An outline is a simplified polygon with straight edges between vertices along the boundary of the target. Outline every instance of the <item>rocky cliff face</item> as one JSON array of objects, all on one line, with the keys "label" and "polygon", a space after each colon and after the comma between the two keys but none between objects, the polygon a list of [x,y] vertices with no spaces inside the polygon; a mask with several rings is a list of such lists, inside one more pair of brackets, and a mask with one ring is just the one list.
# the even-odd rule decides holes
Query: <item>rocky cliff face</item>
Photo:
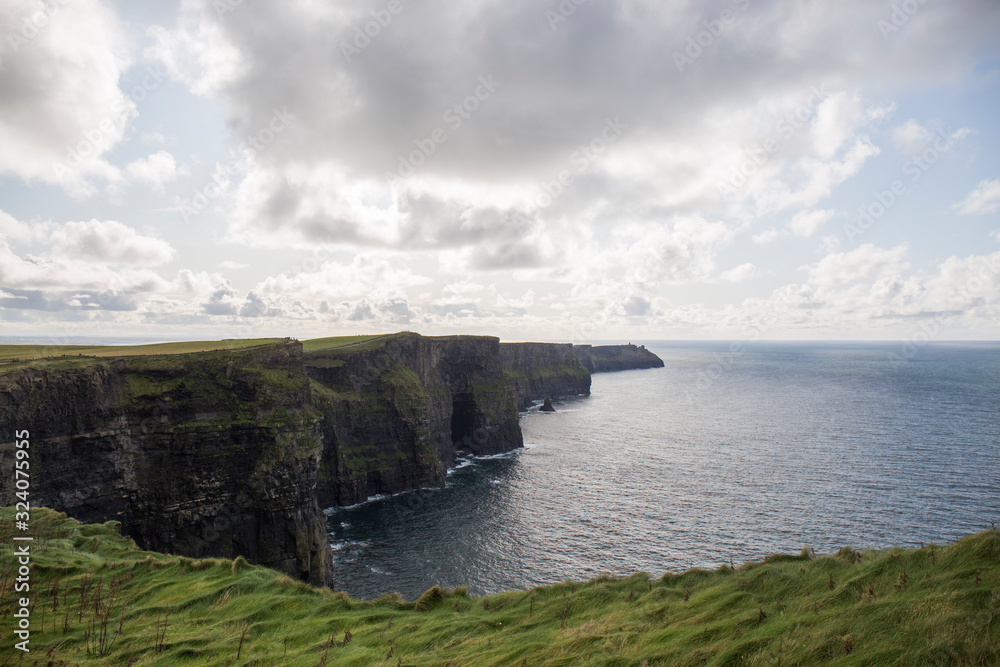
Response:
[{"label": "rocky cliff face", "polygon": [[609,348],[532,343],[500,344],[497,338],[473,336],[435,337],[399,334],[344,346],[303,352],[302,343],[291,341],[240,350],[166,356],[55,359],[7,364],[0,371],[0,432],[9,434],[0,443],[0,505],[15,503],[13,433],[26,428],[31,434],[31,503],[48,506],[87,522],[121,521],[122,530],[145,548],[196,557],[239,555],[317,584],[328,583],[330,555],[323,507],[356,503],[370,496],[444,484],[446,470],[461,452],[482,456],[510,451],[523,445],[517,411],[535,399],[590,393],[590,367],[595,371],[654,366],[659,359],[634,345]]},{"label": "rocky cliff face", "polygon": [[[84,521],[121,520],[122,530],[145,548],[197,557],[239,555],[321,585],[327,581],[329,551],[325,521],[314,494],[322,447],[321,414],[312,407],[309,381],[303,370],[301,344],[291,343],[247,350],[174,356],[65,360],[15,365],[0,376],[0,433],[30,430],[31,504],[56,508]],[[12,441],[6,436],[1,447],[0,504],[14,504]]]},{"label": "rocky cliff face", "polygon": [[372,495],[443,484],[447,468],[453,464],[458,451],[481,455],[510,451],[522,445],[514,390],[506,380],[501,365],[499,339],[486,337],[422,337],[415,334],[402,334],[375,341],[307,353],[305,363],[314,388],[314,402],[324,414],[324,450],[317,493],[323,506],[357,503]]},{"label": "rocky cliff face", "polygon": [[574,352],[574,346],[569,344],[531,343],[501,343],[500,354],[509,383],[514,387],[520,409],[527,409],[535,401],[573,395],[590,395],[591,375]]},{"label": "rocky cliff face", "polygon": [[592,373],[621,371],[622,370],[659,368],[665,365],[659,357],[642,346],[628,345],[595,346],[589,345],[574,345],[573,350],[585,368]]}]

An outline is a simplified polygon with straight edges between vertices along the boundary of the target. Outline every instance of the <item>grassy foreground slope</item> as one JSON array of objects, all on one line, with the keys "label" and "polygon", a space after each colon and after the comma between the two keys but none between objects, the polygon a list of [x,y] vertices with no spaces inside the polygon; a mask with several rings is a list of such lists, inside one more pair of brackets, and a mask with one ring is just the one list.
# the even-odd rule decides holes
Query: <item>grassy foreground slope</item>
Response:
[{"label": "grassy foreground slope", "polygon": [[49,510],[32,511],[31,653],[21,656],[12,637],[16,570],[11,509],[0,510],[0,664],[83,665],[532,665],[988,665],[1000,663],[1000,531],[987,531],[947,546],[918,549],[857,552],[846,548],[832,556],[775,556],[762,563],[669,575],[654,580],[641,573],[625,579],[600,578],[584,583],[568,583],[472,599],[463,592],[432,589],[413,604],[392,596],[368,603],[310,587],[271,570],[250,566],[242,560],[197,560],[145,552],[118,534],[116,524],[84,525]]}]

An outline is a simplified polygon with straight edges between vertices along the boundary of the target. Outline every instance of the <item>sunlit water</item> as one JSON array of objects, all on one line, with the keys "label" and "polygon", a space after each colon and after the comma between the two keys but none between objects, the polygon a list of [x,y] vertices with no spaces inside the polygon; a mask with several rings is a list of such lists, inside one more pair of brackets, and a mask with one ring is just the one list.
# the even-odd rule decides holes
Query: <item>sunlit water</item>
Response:
[{"label": "sunlit water", "polygon": [[432,585],[468,585],[471,593],[482,594],[607,573],[653,573],[755,559],[777,552],[798,552],[804,545],[826,553],[847,545],[861,548],[949,541],[1000,522],[1000,344],[927,345],[903,364],[892,362],[900,344],[751,343],[741,354],[725,357],[729,343],[671,343],[649,346],[665,360],[666,368],[594,375],[591,396],[556,402],[557,414],[529,412],[521,418],[527,448],[502,457],[477,461],[453,471],[445,489],[414,492],[329,512],[336,587],[366,599],[395,590],[411,600]]}]

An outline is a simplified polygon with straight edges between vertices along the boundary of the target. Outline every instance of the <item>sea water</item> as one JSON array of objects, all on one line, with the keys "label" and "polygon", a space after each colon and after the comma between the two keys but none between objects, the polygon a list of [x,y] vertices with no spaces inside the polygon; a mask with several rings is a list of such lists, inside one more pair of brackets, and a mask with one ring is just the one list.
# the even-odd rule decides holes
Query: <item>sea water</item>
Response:
[{"label": "sea water", "polygon": [[472,594],[485,594],[607,573],[622,575],[734,564],[807,547],[829,553],[847,545],[862,549],[947,542],[1000,523],[1000,343],[945,343],[905,349],[898,343],[670,343],[646,343],[665,361],[665,368],[593,375],[592,395],[556,401],[557,413],[528,412],[520,417],[526,447],[505,456],[467,462],[449,474],[446,488],[412,492],[328,512],[336,588],[367,599],[393,590],[412,600],[429,587],[467,585]]}]

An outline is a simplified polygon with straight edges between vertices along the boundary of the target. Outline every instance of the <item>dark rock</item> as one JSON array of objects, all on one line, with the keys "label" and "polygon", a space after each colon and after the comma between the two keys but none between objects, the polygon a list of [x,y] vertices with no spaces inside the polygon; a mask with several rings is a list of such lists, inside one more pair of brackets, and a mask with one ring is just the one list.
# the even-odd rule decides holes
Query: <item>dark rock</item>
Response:
[{"label": "dark rock", "polygon": [[556,409],[552,405],[551,398],[546,398],[543,403],[543,405],[538,409],[543,412],[556,412]]},{"label": "dark rock", "polygon": [[[28,429],[31,443],[32,504],[54,508],[86,522],[121,521],[122,531],[144,548],[196,557],[245,557],[252,562],[272,567],[320,585],[327,582],[330,557],[325,518],[315,498],[318,461],[323,449],[320,413],[313,409],[300,343],[285,343],[244,350],[182,355],[46,362],[0,374],[0,430]],[[5,438],[0,476],[0,503],[10,505],[14,500],[11,442]]]},{"label": "dark rock", "polygon": [[375,494],[392,493],[429,486],[444,486],[446,469],[454,464],[459,451],[480,455],[503,453],[523,446],[515,394],[501,367],[499,339],[479,336],[427,337],[404,333],[367,344],[306,353],[306,369],[313,382],[315,404],[323,412],[324,448],[317,491],[322,506],[355,504]]},{"label": "dark rock", "polygon": [[519,410],[527,410],[535,401],[550,397],[560,397],[590,394],[591,377],[589,371],[581,365],[579,358],[574,354],[572,344],[533,343],[502,343],[499,348],[506,376],[516,392]]},{"label": "dark rock", "polygon": [[626,345],[595,346],[589,345],[573,345],[572,350],[580,360],[581,364],[591,373],[610,372],[625,370],[659,368],[664,367],[664,363],[659,357],[642,346],[636,346],[630,343]]}]

